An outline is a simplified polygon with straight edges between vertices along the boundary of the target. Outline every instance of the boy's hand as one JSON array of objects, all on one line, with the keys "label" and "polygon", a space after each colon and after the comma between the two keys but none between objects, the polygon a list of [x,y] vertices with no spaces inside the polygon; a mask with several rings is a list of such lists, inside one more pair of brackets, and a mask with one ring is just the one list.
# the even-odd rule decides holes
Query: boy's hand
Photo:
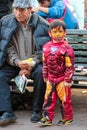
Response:
[{"label": "boy's hand", "polygon": [[72,86],[72,82],[70,83],[69,83],[65,81],[64,82],[64,86],[67,87],[71,87]]},{"label": "boy's hand", "polygon": [[46,83],[47,82],[47,78],[44,78],[44,82]]}]

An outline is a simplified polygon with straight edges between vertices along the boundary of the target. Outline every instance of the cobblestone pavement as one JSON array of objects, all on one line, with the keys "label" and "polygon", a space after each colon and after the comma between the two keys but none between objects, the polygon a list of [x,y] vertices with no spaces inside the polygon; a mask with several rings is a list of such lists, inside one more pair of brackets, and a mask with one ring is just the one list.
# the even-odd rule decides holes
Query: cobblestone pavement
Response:
[{"label": "cobblestone pavement", "polygon": [[5,127],[0,127],[0,130],[6,130],[4,129],[9,130],[41,130],[39,129],[44,130],[55,130],[53,129],[58,130],[87,130],[87,89],[72,89],[72,101],[73,105],[74,117],[74,124],[66,126],[58,126],[56,125],[57,121],[61,118],[59,106],[59,103],[57,104],[55,112],[55,116],[53,122],[53,126],[45,127],[41,128],[37,126],[39,125],[36,123],[32,123],[31,124],[30,119],[32,112],[31,110],[22,111],[24,110],[19,111],[15,111],[15,115],[16,114],[18,118],[16,122],[16,123],[9,125]]}]

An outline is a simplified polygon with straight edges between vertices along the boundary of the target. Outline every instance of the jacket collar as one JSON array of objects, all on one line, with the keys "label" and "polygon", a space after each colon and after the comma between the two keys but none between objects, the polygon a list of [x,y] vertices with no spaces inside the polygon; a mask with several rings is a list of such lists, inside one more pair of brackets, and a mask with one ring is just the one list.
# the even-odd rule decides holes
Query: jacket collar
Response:
[{"label": "jacket collar", "polygon": [[28,25],[30,27],[31,27],[35,28],[37,25],[38,19],[38,15],[37,14],[32,12],[31,15]]}]

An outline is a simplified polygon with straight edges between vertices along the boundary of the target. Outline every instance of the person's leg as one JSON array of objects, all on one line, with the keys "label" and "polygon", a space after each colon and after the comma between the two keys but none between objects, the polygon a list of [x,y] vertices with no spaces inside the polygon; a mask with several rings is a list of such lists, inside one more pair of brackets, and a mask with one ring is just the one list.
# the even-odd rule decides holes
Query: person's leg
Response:
[{"label": "person's leg", "polygon": [[56,89],[56,85],[53,85],[48,82],[47,85],[46,89],[45,98],[43,106],[43,114],[44,116],[49,118],[51,122],[52,122],[52,121],[54,117],[54,112],[57,98]]},{"label": "person's leg", "polygon": [[72,107],[71,94],[71,87],[65,87],[63,83],[64,82],[60,82],[57,87],[56,92],[57,90],[57,94],[60,100],[61,106],[61,108],[62,120],[59,121],[60,125],[61,123],[66,124],[70,124],[73,120],[73,114]]},{"label": "person's leg", "polygon": [[71,87],[65,87],[66,98],[63,104],[62,103],[63,111],[63,116],[64,120],[73,120],[73,114],[72,107],[71,94]]},{"label": "person's leg", "polygon": [[36,121],[40,120],[41,117],[42,107],[44,99],[45,89],[46,87],[42,77],[42,64],[41,64],[37,65],[37,66],[31,74],[30,79],[31,77],[34,81],[34,87],[33,102],[33,108],[32,109],[33,113],[31,119],[32,122],[38,122]]},{"label": "person's leg", "polygon": [[57,95],[55,89],[56,91],[56,85],[50,84],[52,83],[47,82],[46,90],[44,103],[43,106],[43,117],[41,119],[38,123],[41,125],[39,126],[47,126],[52,125],[52,121],[54,117],[55,105],[56,105]]},{"label": "person's leg", "polygon": [[8,122],[9,124],[8,120],[9,118],[9,120],[12,119],[12,121],[16,119],[15,115],[13,114],[11,102],[10,95],[9,81],[16,76],[19,70],[17,68],[6,65],[4,67],[0,68],[0,113],[2,113],[2,116],[0,118],[0,125],[6,125]]}]

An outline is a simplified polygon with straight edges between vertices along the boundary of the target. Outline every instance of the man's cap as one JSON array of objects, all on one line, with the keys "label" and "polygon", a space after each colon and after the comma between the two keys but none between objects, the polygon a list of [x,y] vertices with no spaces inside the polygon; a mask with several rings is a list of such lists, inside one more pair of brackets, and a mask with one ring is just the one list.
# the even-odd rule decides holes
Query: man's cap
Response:
[{"label": "man's cap", "polygon": [[16,7],[22,8],[26,8],[31,7],[31,0],[14,0],[13,4],[13,8],[18,8]]}]

